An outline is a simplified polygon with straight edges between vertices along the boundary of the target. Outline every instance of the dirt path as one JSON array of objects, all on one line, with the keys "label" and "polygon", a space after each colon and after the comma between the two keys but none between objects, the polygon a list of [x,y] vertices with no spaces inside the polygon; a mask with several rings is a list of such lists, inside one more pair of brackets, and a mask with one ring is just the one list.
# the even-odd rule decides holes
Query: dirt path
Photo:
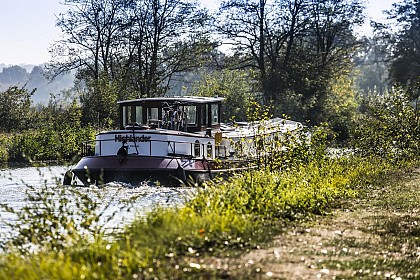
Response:
[{"label": "dirt path", "polygon": [[369,189],[365,196],[351,202],[342,209],[334,211],[331,216],[317,217],[314,222],[302,224],[277,237],[269,248],[254,250],[239,259],[233,260],[227,260],[229,268],[227,278],[274,279],[420,279],[420,170],[415,170],[412,174],[406,175],[403,181],[396,184],[391,183],[386,187]]}]

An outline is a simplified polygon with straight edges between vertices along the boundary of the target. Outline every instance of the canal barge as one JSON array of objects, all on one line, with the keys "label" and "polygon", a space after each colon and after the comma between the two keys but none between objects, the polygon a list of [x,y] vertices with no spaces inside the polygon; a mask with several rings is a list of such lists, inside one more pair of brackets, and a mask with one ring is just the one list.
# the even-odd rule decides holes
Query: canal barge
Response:
[{"label": "canal barge", "polygon": [[87,141],[82,144],[82,159],[64,175],[64,185],[72,184],[77,180],[81,181],[83,185],[99,185],[111,182],[122,182],[136,184],[145,181],[159,182],[163,184],[182,184],[188,182],[201,183],[221,175],[255,167],[260,150],[256,148],[255,138],[262,133],[273,136],[289,131],[300,129],[300,123],[278,118],[255,123],[242,122],[231,125],[220,123],[223,97],[179,97],[142,98],[133,100],[119,101],[119,129],[97,133],[94,141]]}]

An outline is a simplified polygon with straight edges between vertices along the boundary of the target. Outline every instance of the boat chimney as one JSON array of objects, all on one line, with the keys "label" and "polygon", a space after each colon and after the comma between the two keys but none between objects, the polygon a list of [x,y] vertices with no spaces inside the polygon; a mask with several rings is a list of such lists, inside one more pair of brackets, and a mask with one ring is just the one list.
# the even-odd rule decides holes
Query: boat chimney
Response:
[{"label": "boat chimney", "polygon": [[212,128],[206,128],[206,136],[211,137],[212,137]]}]

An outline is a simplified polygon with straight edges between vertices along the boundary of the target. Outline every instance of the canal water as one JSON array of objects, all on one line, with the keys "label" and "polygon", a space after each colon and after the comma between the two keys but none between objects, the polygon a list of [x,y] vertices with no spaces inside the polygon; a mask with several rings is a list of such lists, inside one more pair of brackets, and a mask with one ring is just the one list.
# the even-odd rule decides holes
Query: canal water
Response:
[{"label": "canal water", "polygon": [[[146,183],[134,186],[129,184],[114,182],[99,188],[95,187],[80,187],[80,191],[100,191],[105,198],[104,205],[108,203],[111,205],[104,213],[110,216],[115,212],[117,213],[108,226],[111,228],[120,228],[133,220],[136,215],[142,215],[157,205],[165,207],[180,205],[190,196],[193,189],[189,188],[157,186],[152,184]],[[5,204],[18,210],[28,204],[26,193],[29,185],[36,189],[46,186],[54,188],[62,180],[64,173],[68,170],[68,166],[28,167],[30,166],[10,166],[6,167],[0,167],[0,204]],[[12,230],[5,225],[5,222],[15,222],[16,217],[0,208],[0,238],[8,232]],[[134,198],[134,203],[130,212],[125,211],[119,212],[119,210],[123,205],[123,201]]]}]

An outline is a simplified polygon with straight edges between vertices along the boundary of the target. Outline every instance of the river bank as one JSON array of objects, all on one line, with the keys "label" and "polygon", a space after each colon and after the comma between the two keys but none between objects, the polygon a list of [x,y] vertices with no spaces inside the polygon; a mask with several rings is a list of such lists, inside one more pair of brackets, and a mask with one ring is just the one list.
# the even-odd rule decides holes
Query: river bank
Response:
[{"label": "river bank", "polygon": [[289,226],[283,233],[276,236],[273,241],[261,248],[252,250],[248,253],[239,257],[209,258],[200,261],[189,258],[189,262],[196,262],[205,267],[219,270],[219,275],[224,275],[228,278],[235,279],[243,278],[254,279],[420,279],[420,167],[410,172],[387,177],[383,185],[372,186],[355,199],[351,199],[340,208],[334,210],[328,215],[315,217],[311,220]]}]

